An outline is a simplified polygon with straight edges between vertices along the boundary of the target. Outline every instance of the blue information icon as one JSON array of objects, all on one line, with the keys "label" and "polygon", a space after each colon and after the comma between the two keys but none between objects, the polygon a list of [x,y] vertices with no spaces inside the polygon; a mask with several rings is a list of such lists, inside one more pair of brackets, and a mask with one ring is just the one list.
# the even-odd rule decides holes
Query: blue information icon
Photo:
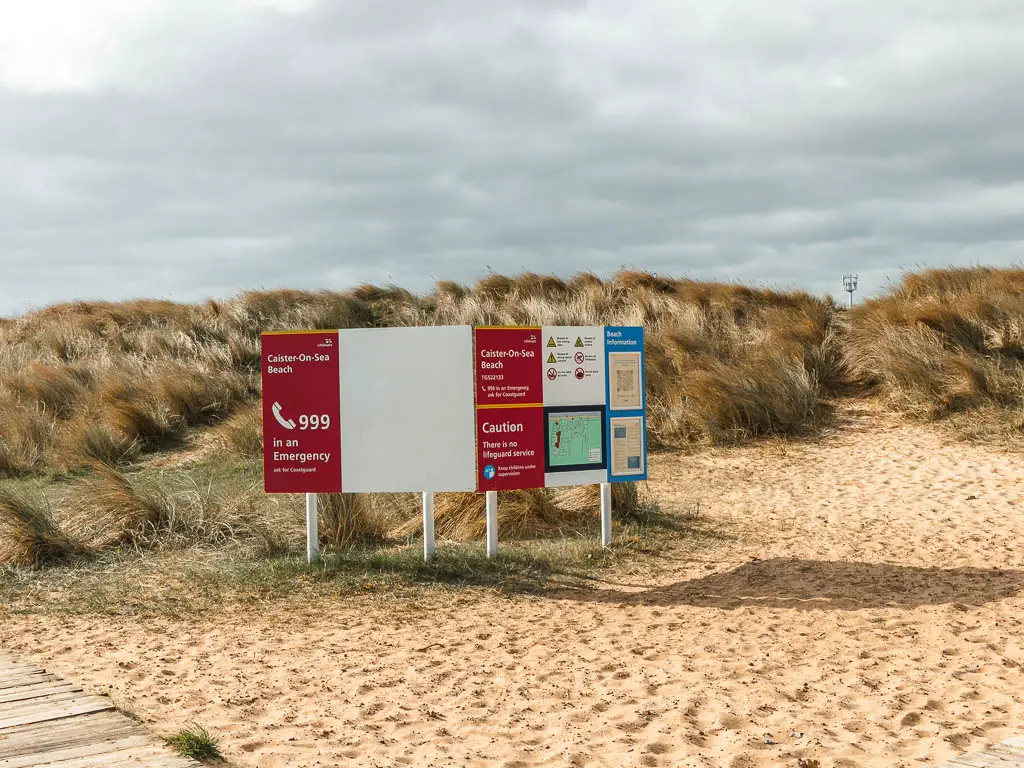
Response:
[{"label": "blue information icon", "polygon": [[495,477],[496,471],[494,465],[489,464],[484,467],[483,471],[483,475],[485,479],[490,480]]}]

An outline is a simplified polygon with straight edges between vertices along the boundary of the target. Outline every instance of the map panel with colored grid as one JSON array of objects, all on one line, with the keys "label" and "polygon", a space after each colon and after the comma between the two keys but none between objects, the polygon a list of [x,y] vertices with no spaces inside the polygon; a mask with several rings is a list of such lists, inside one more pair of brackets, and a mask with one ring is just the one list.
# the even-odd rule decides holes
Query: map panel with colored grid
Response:
[{"label": "map panel with colored grid", "polygon": [[603,464],[603,414],[599,411],[582,410],[553,413],[548,413],[548,463],[551,468],[584,466],[588,465],[599,466]]}]

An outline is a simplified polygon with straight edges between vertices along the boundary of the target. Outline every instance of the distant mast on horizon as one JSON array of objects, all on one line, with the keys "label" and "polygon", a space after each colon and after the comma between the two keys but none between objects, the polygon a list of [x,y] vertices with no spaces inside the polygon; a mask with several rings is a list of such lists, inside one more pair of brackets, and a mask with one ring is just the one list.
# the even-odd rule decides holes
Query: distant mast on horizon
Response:
[{"label": "distant mast on horizon", "polygon": [[848,292],[849,296],[849,308],[852,308],[854,304],[853,295],[857,288],[859,275],[855,274],[844,274],[842,280],[843,280],[844,290]]}]

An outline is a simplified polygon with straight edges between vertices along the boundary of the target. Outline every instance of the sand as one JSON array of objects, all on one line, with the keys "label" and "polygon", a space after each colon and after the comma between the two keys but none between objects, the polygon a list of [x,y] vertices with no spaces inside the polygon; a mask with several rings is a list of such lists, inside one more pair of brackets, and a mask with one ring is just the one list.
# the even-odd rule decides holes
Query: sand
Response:
[{"label": "sand", "polygon": [[617,573],[588,591],[517,598],[470,591],[430,612],[391,613],[354,602],[329,605],[311,615],[288,603],[271,605],[260,615],[234,613],[190,625],[155,619],[123,626],[114,619],[14,616],[0,625],[0,646],[116,696],[159,731],[197,720],[219,735],[228,757],[238,766],[730,766],[916,766],[938,763],[956,754],[1024,732],[1024,463],[1021,456],[947,440],[933,428],[903,424],[862,402],[845,406],[836,428],[820,439],[653,458],[651,487],[667,509],[699,508],[725,537],[665,557],[655,573]]}]

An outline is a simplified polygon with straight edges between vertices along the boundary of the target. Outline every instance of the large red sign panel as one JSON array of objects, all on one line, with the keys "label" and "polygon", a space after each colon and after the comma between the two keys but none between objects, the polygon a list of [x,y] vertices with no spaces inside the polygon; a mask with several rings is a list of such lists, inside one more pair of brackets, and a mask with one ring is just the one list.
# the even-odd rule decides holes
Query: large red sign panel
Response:
[{"label": "large red sign panel", "polygon": [[543,416],[543,394],[541,329],[537,327],[504,327],[500,328],[478,328],[475,332],[475,356],[477,391],[477,452],[478,490],[487,491],[545,487]]},{"label": "large red sign panel", "polygon": [[337,330],[294,333],[267,333],[261,337],[261,359],[264,454],[264,484],[266,493],[341,493],[340,373]]},{"label": "large red sign panel", "polygon": [[542,354],[540,327],[523,327],[483,328],[475,330],[475,348],[477,389],[476,398],[477,405],[506,405],[539,404],[543,403],[543,383],[540,365],[538,361]]},{"label": "large red sign panel", "polygon": [[543,407],[478,408],[477,415],[478,486],[478,491],[507,490],[544,487],[545,479]]}]

